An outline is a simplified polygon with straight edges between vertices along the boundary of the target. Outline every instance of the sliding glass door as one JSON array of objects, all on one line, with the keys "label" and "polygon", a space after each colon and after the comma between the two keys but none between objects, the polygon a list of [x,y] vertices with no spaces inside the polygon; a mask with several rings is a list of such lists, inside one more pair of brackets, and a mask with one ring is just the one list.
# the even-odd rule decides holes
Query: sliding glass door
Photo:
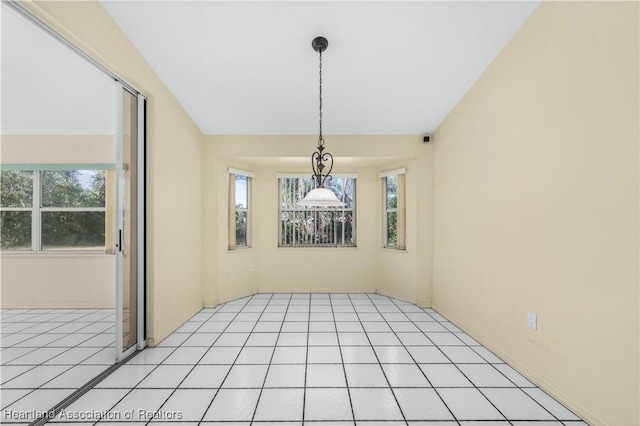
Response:
[{"label": "sliding glass door", "polygon": [[[42,422],[53,412],[67,406],[84,393],[96,378],[106,374],[135,350],[144,348],[145,255],[144,192],[144,119],[145,99],[136,90],[43,23],[18,1],[2,1],[0,5],[0,31],[2,38],[2,89],[0,93],[2,155],[0,159],[0,312],[2,319],[0,370],[2,393],[2,412],[29,412],[28,420]],[[0,423],[7,419],[0,412]]]},{"label": "sliding glass door", "polygon": [[144,158],[143,144],[144,136],[144,98],[127,90],[124,86],[118,84],[117,95],[117,105],[119,109],[117,120],[118,133],[117,138],[116,167],[117,196],[116,205],[116,264],[117,268],[116,299],[116,355],[118,363],[137,349],[144,347],[143,335],[143,319],[139,312],[143,312],[144,260],[143,252],[144,242],[144,162],[139,160]]}]

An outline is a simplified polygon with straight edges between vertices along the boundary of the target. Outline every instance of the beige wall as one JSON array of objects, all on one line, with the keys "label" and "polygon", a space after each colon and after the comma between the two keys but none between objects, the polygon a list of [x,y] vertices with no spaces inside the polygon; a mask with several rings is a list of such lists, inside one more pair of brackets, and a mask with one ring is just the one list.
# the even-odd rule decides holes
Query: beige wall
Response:
[{"label": "beige wall", "polygon": [[[71,254],[31,253],[29,254],[3,254],[0,258],[2,308],[55,307],[88,307],[113,308],[115,303],[115,256],[100,254]],[[1,135],[0,159],[1,165],[22,164],[115,164],[115,143],[114,136],[106,135]]]},{"label": "beige wall", "polygon": [[103,254],[43,254],[11,254],[2,256],[0,280],[2,282],[1,301],[1,308],[115,308],[115,256]]},{"label": "beige wall", "polygon": [[5,164],[115,164],[115,135],[2,135],[0,141],[0,163]]},{"label": "beige wall", "polygon": [[[316,145],[315,136],[207,136],[205,146],[205,259],[205,282],[203,293],[205,305],[212,305],[256,292],[329,292],[381,292],[414,302],[430,303],[431,268],[430,213],[431,174],[419,172],[418,164],[431,164],[431,148],[418,136],[327,136],[327,149],[336,157],[334,173],[358,173],[356,204],[357,247],[344,249],[278,248],[278,193],[276,173],[310,173],[309,158]],[[382,249],[381,211],[382,207],[380,171],[395,168],[400,165],[407,167],[407,219],[408,248],[406,254]],[[229,166],[254,172],[252,204],[253,208],[253,248],[227,251],[227,191]],[[428,197],[426,202],[418,202],[417,192],[418,188]],[[418,224],[418,205],[422,208],[421,216],[429,219]],[[417,238],[421,232],[425,240]],[[318,262],[325,267],[318,270]],[[419,267],[419,260],[425,264]]]},{"label": "beige wall", "polygon": [[[389,163],[379,171],[387,171],[405,167],[406,171],[406,250],[387,249],[383,248],[384,242],[384,232],[379,232],[376,239],[375,268],[375,278],[378,293],[398,298],[417,304],[419,299],[418,290],[419,285],[418,268],[418,248],[424,241],[418,241],[417,225],[418,177],[417,160]],[[383,209],[385,204],[382,180],[376,172],[375,177],[376,202],[373,219],[378,229],[383,222]],[[428,193],[425,188],[421,188],[423,192]]]},{"label": "beige wall", "polygon": [[[593,424],[639,425],[639,288],[639,206],[639,39],[638,2],[544,2],[434,133],[434,307]],[[538,314],[538,331],[526,327],[527,311]]]},{"label": "beige wall", "polygon": [[76,2],[49,2],[24,2],[25,6],[57,31],[94,58],[141,91],[148,98],[147,119],[147,172],[148,206],[147,224],[148,234],[147,332],[151,346],[164,338],[202,307],[202,167],[201,160],[203,135],[173,96],[98,1]]}]

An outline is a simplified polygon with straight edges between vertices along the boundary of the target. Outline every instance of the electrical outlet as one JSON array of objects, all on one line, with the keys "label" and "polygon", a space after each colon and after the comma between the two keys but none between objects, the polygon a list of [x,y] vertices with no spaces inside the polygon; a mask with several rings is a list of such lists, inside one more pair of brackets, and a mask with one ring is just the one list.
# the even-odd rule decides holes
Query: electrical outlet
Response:
[{"label": "electrical outlet", "polygon": [[226,276],[231,276],[232,272],[230,267],[226,267]]},{"label": "electrical outlet", "polygon": [[361,270],[367,270],[368,268],[368,264],[365,262],[364,261],[361,265]]},{"label": "electrical outlet", "polygon": [[249,270],[252,271],[256,268],[255,267],[254,264],[250,264],[249,266]]},{"label": "electrical outlet", "polygon": [[527,326],[533,330],[537,330],[537,315],[534,313],[529,312],[527,315]]}]

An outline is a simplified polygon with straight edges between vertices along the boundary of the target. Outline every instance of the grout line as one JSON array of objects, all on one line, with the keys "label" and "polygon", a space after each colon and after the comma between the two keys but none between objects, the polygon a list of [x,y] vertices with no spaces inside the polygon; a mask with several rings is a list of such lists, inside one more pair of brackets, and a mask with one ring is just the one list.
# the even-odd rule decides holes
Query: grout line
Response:
[{"label": "grout line", "polygon": [[[122,388],[124,389],[128,389],[128,392],[125,392],[122,397],[111,406],[107,409],[103,410],[106,412],[104,413],[109,412],[132,392],[136,387],[158,368],[162,363],[165,360],[177,350],[177,346],[161,361],[142,378],[132,387]],[[122,367],[131,359],[141,351],[136,351],[125,360],[120,363],[115,363],[114,366]],[[96,425],[102,420],[100,419],[92,424]],[[99,382],[93,385],[90,390],[94,388]],[[110,389],[109,387],[104,389]],[[54,418],[51,420],[55,420],[55,416]],[[97,389],[102,389],[101,387]],[[118,338],[118,336],[115,337]]]},{"label": "grout line", "polygon": [[[213,402],[218,395],[221,389],[223,389],[224,382],[226,381],[231,371],[236,364],[237,360],[245,347],[246,343],[249,339],[251,333],[250,332],[244,343],[239,351],[230,367],[216,392],[215,392],[214,396],[208,405],[206,409],[205,409],[201,418],[198,422],[199,426],[202,423]],[[234,317],[220,334],[216,340],[216,341],[223,335],[225,331],[243,311],[246,306],[248,306],[251,301],[256,295],[248,297],[245,303],[236,314]],[[219,308],[219,312],[225,306],[228,304],[226,304]],[[214,342],[209,350],[215,345],[215,340]],[[261,313],[258,319],[263,315]],[[256,320],[256,325],[258,322]],[[207,354],[205,353],[203,357]],[[256,406],[257,408],[257,401]],[[255,329],[255,323],[254,326]],[[266,310],[266,305],[265,308]]]},{"label": "grout line", "polygon": [[[306,401],[306,393],[307,385],[308,369],[309,361],[308,363],[309,351],[310,328],[311,318],[311,301],[312,297],[310,294],[308,300],[307,326],[306,343],[305,353],[305,357],[304,388],[303,403],[302,422],[303,426],[305,421]],[[286,315],[285,318],[286,321]]]},{"label": "grout line", "polygon": [[353,421],[354,426],[356,425],[355,414],[351,394],[351,390],[350,390],[343,356],[342,347],[339,336],[335,319],[335,313],[333,307],[333,301],[329,295],[331,306],[331,313],[333,317],[334,321],[333,323],[335,330],[336,335],[336,339],[338,343],[338,347],[340,355],[343,372],[344,373],[345,383],[347,387],[347,390]]},{"label": "grout line", "polygon": [[[284,321],[283,321],[278,332],[278,335],[274,344],[273,348],[265,376],[258,398],[256,404],[252,417],[251,422],[254,422],[261,396],[267,381],[269,374],[270,367],[274,357],[281,331],[284,324]],[[286,317],[291,297],[290,297],[284,315]],[[304,391],[303,394],[303,410],[302,417],[304,422]],[[249,334],[248,340],[249,340],[254,331]],[[260,322],[259,318],[255,325],[256,325]],[[272,300],[273,296],[272,297],[268,300]],[[265,309],[266,312],[266,306]]]},{"label": "grout line", "polygon": [[[262,389],[262,386],[246,387],[226,387],[224,388],[212,386],[213,387],[178,387],[181,390],[222,389],[237,389],[241,390],[254,389]],[[347,386],[307,386],[306,389],[347,389]],[[269,386],[264,389],[305,389],[305,386]],[[431,386],[393,386],[393,388],[404,389],[435,389]],[[176,389],[176,386],[157,386],[155,387],[136,387],[135,389],[153,390],[160,389]],[[387,389],[389,386],[358,386],[353,389]],[[438,389],[473,389],[473,386],[464,387],[450,386],[439,386]],[[133,389],[129,387],[100,387],[99,389],[109,389],[113,390],[124,389]],[[482,389],[513,389],[515,388],[495,387],[482,387]],[[258,365],[262,366],[268,364],[238,364],[238,366],[254,366]],[[66,390],[72,388],[47,388],[47,390]],[[351,365],[379,365],[377,364],[359,364],[348,364]],[[302,364],[273,364],[276,365],[304,365]],[[326,365],[340,365],[338,364],[323,364]],[[324,365],[322,364],[311,364],[314,365]],[[340,420],[344,422],[349,420]],[[388,364],[391,365],[399,365],[397,364]],[[571,420],[562,420],[565,421],[573,421]],[[499,419],[496,421],[502,421]]]},{"label": "grout line", "polygon": [[[365,329],[365,335],[371,346],[372,351],[378,362],[379,367],[387,383],[396,403],[405,423],[405,424],[409,425],[405,415],[393,390],[386,374],[383,369],[378,356],[368,335]],[[350,295],[348,297],[352,304],[362,327],[364,330],[364,326],[360,317],[360,316]],[[370,302],[370,297],[369,300]]]},{"label": "grout line", "polygon": [[[96,385],[122,366],[122,364],[115,363],[106,370],[101,373],[69,395],[52,408],[44,412],[44,415],[30,423],[29,426],[41,426],[53,419],[63,410],[79,399]],[[123,362],[125,362],[138,355],[138,352],[134,352]]]},{"label": "grout line", "polygon": [[[437,345],[431,340],[424,330],[423,333],[428,340],[434,345],[434,347],[438,349],[443,356],[447,358],[450,362],[473,386],[473,388],[480,392],[482,395],[496,410],[508,423],[512,425],[512,422],[496,407],[494,403],[481,392],[472,380],[470,380],[467,376],[459,367],[457,363],[453,362],[447,354]],[[442,400],[446,406],[446,403],[438,391],[438,389],[434,387],[434,390]],[[415,325],[414,321],[409,318],[405,312],[405,316]],[[397,305],[395,301],[391,300],[393,304]],[[408,354],[413,357],[409,351],[407,349]],[[441,322],[436,320],[438,324]],[[425,313],[429,315],[426,311]],[[450,408],[447,406],[448,410]],[[483,360],[485,359],[481,357]],[[423,373],[424,375],[424,370]],[[426,378],[426,373],[425,376]],[[453,412],[452,413],[453,416]]]},{"label": "grout line", "polygon": [[[410,357],[411,357],[415,364],[422,373],[424,377],[431,386],[434,391],[438,396],[444,405],[455,420],[459,423],[458,419],[437,390],[433,385],[419,365],[411,353],[406,347],[403,341],[398,337],[396,333],[386,320],[385,321],[388,327],[389,327],[396,338],[401,344],[404,349]],[[403,314],[408,318],[410,318],[402,310],[398,307]],[[397,306],[394,301],[390,298],[388,298],[393,304]],[[372,304],[377,308],[374,302],[372,300]],[[428,340],[428,336],[424,335]],[[381,313],[378,311],[379,315]]]},{"label": "grout line", "polygon": [[[46,346],[36,347],[31,351],[29,351],[22,355],[13,359],[3,366],[31,366],[33,367],[12,378],[4,383],[2,387],[11,389],[10,382],[18,378],[39,367],[68,366],[68,367],[55,376],[35,387],[21,388],[17,389],[29,389],[31,390],[2,409],[9,409],[15,404],[24,399],[38,390],[42,389],[44,385],[66,373],[88,359],[94,356],[109,346],[103,347],[99,347],[90,355],[75,364],[46,364],[51,360],[68,352],[78,347],[79,344],[85,342],[86,340],[72,346],[61,348],[66,349],[43,361],[37,364],[11,364],[25,356],[35,352],[40,349],[57,348]],[[33,333],[34,336],[25,340],[29,340],[48,333],[52,330],[70,324],[75,323],[79,320],[97,312],[93,309],[92,312],[81,312],[84,314],[79,317],[62,324],[54,329],[44,331],[38,334]],[[84,311],[81,309],[76,309],[68,313],[63,313],[53,318],[55,318],[68,314],[72,314],[78,311]],[[100,320],[89,322],[84,328],[102,321]],[[49,343],[49,344],[59,340],[74,333],[67,333],[67,334]],[[31,328],[47,322],[36,322]],[[100,332],[89,338],[90,339],[105,333]],[[22,348],[14,345],[3,349],[13,348]],[[40,315],[36,315],[28,319],[32,319]],[[107,365],[105,370],[109,368]]]},{"label": "grout line", "polygon": [[[514,385],[514,387],[491,387],[489,386],[477,387],[457,365],[464,365],[467,363],[453,363],[458,369],[474,386],[502,415],[504,415],[489,399],[481,389],[490,389],[494,388],[503,389],[511,389],[515,388],[519,390],[530,398],[536,403],[543,409],[549,413],[556,421],[563,422],[559,418],[534,398],[522,389],[539,389],[546,393],[545,391],[536,386],[534,387],[523,387],[519,386],[513,381],[499,370],[496,368],[494,363],[492,363],[485,359],[486,363],[489,365],[501,375]],[[463,342],[466,346],[479,356],[484,359],[471,345],[466,344],[466,342]],[[557,402],[563,407],[573,414],[576,415],[572,411],[567,408],[561,403],[554,398],[553,399]],[[439,314],[437,314],[441,317],[445,319],[445,321],[441,321],[435,320],[439,322],[446,322],[451,324],[446,318]],[[477,347],[482,347],[490,353],[495,356],[495,354],[494,354],[482,345],[479,344]],[[510,366],[497,356],[496,357],[503,362],[499,364]],[[463,331],[462,333],[466,335]],[[425,337],[429,338],[428,336]]]},{"label": "grout line", "polygon": [[[268,422],[301,424],[300,420],[290,421],[264,421],[255,419],[264,389],[284,390],[303,389],[302,424],[312,424],[319,422],[333,423],[339,420],[305,420],[305,414],[307,390],[315,387],[307,387],[310,341],[311,333],[335,334],[346,386],[318,387],[332,389],[347,389],[353,420],[352,424],[356,424],[355,413],[351,394],[352,390],[348,380],[343,348],[354,347],[370,347],[375,356],[376,362],[363,362],[349,363],[355,365],[379,365],[388,386],[360,386],[356,389],[390,389],[404,419],[396,422],[421,422],[429,423],[437,420],[407,420],[396,394],[395,389],[433,389],[454,418],[456,418],[438,391],[440,389],[476,389],[502,416],[506,417],[485,394],[483,390],[498,389],[518,390],[524,393],[560,423],[571,426],[581,424],[582,420],[560,420],[525,390],[540,389],[536,386],[519,386],[495,366],[509,364],[505,363],[493,363],[475,349],[484,348],[481,344],[473,345],[458,337],[466,333],[447,327],[451,323],[431,309],[410,310],[390,297],[374,295],[347,295],[334,297],[330,294],[305,294],[306,297],[297,297],[292,293],[285,298],[262,294],[241,299],[243,304],[229,302],[213,309],[207,307],[194,316],[198,318],[187,321],[194,324],[194,331],[186,332],[176,331],[177,339],[185,338],[175,346],[159,346],[169,353],[156,363],[141,363],[135,365],[144,366],[154,366],[147,374],[132,387],[121,388],[111,387],[99,389],[125,390],[123,396],[112,406],[111,410],[129,396],[134,389],[147,390],[172,390],[155,413],[161,410],[179,389],[216,391],[198,423],[209,426],[213,426],[218,420],[204,422],[204,419],[229,376],[231,371],[236,365],[249,366],[268,366],[261,386],[237,388],[223,388],[236,390],[251,389],[260,389],[251,420],[245,420],[249,423],[258,425]],[[275,353],[278,348],[305,348],[305,374],[303,387],[265,387],[272,365],[302,365],[302,363],[273,364]],[[431,365],[453,365],[459,373],[469,381],[469,386],[433,386],[411,352],[406,348],[413,347],[432,347],[440,352],[448,362],[424,363]],[[228,366],[229,368],[219,387],[204,388],[180,387],[198,365],[209,365]],[[384,368],[385,365],[414,365],[418,367],[430,386],[416,387],[392,386]],[[177,386],[143,388],[138,386],[161,366],[192,366]],[[515,386],[510,387],[500,386],[485,386],[479,387],[459,368],[464,365],[491,366],[492,370]],[[282,336],[288,333],[302,333],[294,328],[289,328],[286,324],[301,325],[305,320],[286,321],[287,314],[296,314],[291,317],[300,317],[306,314],[306,345],[277,345]],[[10,366],[30,368],[6,381],[7,383],[39,366],[58,366],[58,364],[43,364],[75,348],[90,349],[98,349],[93,354],[86,358],[81,363],[110,347],[79,346],[92,338],[109,334],[101,332],[72,346],[35,366],[15,364]],[[233,362],[229,363],[202,364],[201,362],[214,347],[219,348],[240,348]],[[239,357],[246,348],[273,348],[269,361],[264,363],[237,364]],[[412,363],[383,363],[376,350],[378,348],[402,347],[413,361]],[[169,364],[164,363],[180,349],[188,349],[198,351],[208,347],[196,362]],[[451,361],[447,348],[464,348],[479,356],[484,362],[467,362],[457,363]],[[265,333],[278,333],[274,345],[247,346],[252,336],[258,337]],[[340,339],[341,334],[363,334],[370,345],[343,345]],[[214,346],[224,334],[228,337],[236,335],[247,335],[242,345]],[[427,331],[416,326],[423,322],[416,314],[427,314],[432,320],[427,322],[443,326],[447,330]],[[383,333],[393,335],[400,343],[377,345],[372,344],[371,337]],[[185,344],[195,336],[204,336],[217,334],[210,345],[186,346]],[[32,336],[0,350],[14,348],[15,345],[47,333],[54,334],[61,334],[61,337],[48,343],[48,345],[73,334],[51,333],[53,329],[40,333],[24,333]],[[204,325],[217,322],[216,314],[220,316],[220,322],[227,323],[221,331],[201,331]],[[442,339],[431,340],[439,335],[452,335],[461,344],[435,344]],[[409,345],[404,342],[413,340],[412,334],[424,336],[432,345]],[[339,331],[338,324],[350,324],[359,324],[361,331]],[[76,363],[34,389],[37,390],[81,364]],[[265,313],[282,314],[282,321],[262,321]],[[256,320],[237,319],[244,313],[258,314]],[[78,318],[86,318],[91,315],[100,316],[103,310],[94,310]],[[102,323],[107,316],[87,324],[83,329],[93,324]],[[2,333],[3,337],[20,334],[22,330],[10,333]],[[367,422],[385,424],[386,420],[367,420]],[[320,362],[313,365],[338,365],[338,363]],[[313,345],[314,348],[329,347],[333,348],[335,345]],[[459,420],[441,421],[454,426]],[[256,331],[259,325],[269,324],[261,331]],[[7,408],[33,392],[32,391],[10,404]],[[30,351],[10,361],[15,361],[34,351]],[[383,319],[367,320],[375,314]],[[198,420],[182,420],[175,423],[195,422]],[[33,320],[38,317],[38,313],[26,317]],[[40,315],[50,315],[53,311],[39,312]],[[406,330],[409,324],[419,331]],[[330,325],[335,328],[331,331],[323,330]],[[54,318],[79,311],[76,310],[59,315]],[[235,327],[246,327],[248,331],[241,331]],[[380,325],[387,327],[391,331],[379,329]],[[22,389],[8,387],[3,383],[3,389]],[[12,315],[28,315],[29,311]],[[349,320],[338,320],[335,315]],[[70,321],[55,328],[73,323]],[[312,325],[319,325],[312,332]],[[52,390],[69,388],[45,388]],[[376,328],[369,332],[365,327],[370,328]],[[46,346],[46,348],[58,348],[55,346]],[[358,320],[350,320],[351,315]],[[403,316],[407,320],[397,320]],[[432,311],[436,316],[429,315]],[[333,319],[327,319],[330,314]],[[510,425],[512,420],[506,420]],[[17,348],[31,348],[18,346]],[[464,421],[473,421],[471,418]],[[229,311],[223,310],[230,307]]]}]

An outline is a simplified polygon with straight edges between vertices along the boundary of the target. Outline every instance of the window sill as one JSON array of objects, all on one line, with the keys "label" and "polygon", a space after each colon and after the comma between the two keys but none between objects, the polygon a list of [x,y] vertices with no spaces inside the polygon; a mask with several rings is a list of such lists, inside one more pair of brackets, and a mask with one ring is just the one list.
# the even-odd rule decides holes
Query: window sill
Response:
[{"label": "window sill", "polygon": [[310,246],[296,246],[294,247],[277,247],[278,250],[329,250],[333,249],[338,250],[357,250],[358,248],[357,246],[337,247],[339,246],[333,247],[335,246],[316,247]]},{"label": "window sill", "polygon": [[100,257],[98,256],[113,257],[115,254],[108,254],[103,251],[43,251],[39,252],[1,252],[0,257],[21,258],[65,258]]},{"label": "window sill", "polygon": [[253,247],[251,246],[244,247],[244,246],[242,247],[237,247],[234,249],[227,249],[227,253],[233,253],[244,252],[253,251]]},{"label": "window sill", "polygon": [[406,248],[404,249],[400,249],[392,247],[383,247],[379,249],[382,250],[380,251],[387,253],[395,253],[408,254],[408,250]]}]

